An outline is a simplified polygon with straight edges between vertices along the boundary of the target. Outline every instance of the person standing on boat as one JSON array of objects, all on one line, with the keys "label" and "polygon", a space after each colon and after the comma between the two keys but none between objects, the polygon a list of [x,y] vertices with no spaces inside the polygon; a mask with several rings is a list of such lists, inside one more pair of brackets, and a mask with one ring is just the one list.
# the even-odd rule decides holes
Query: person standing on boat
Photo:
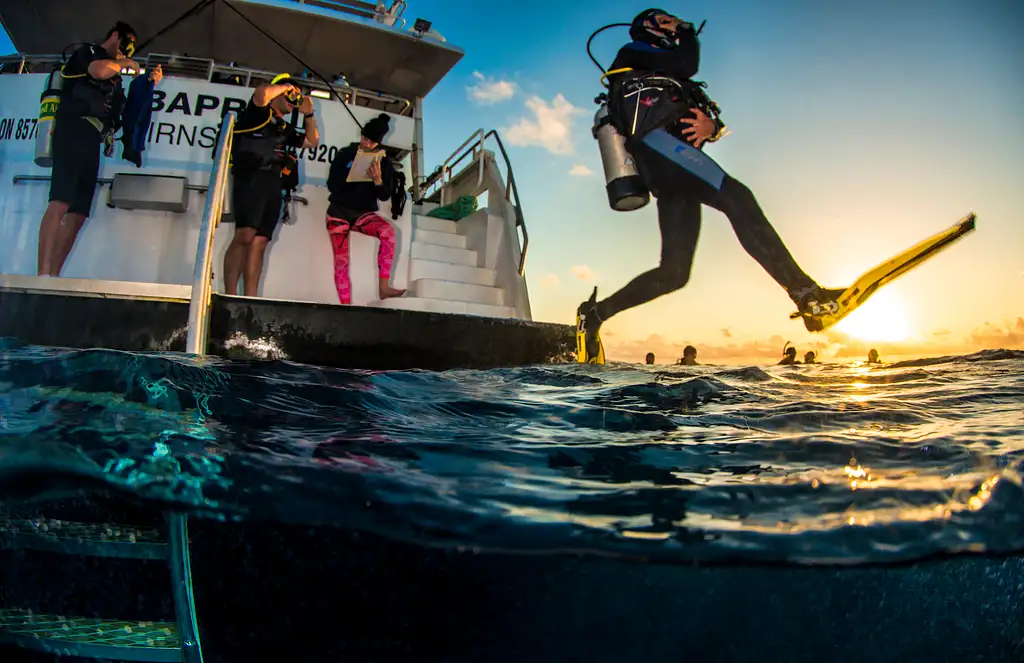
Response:
[{"label": "person standing on boat", "polygon": [[[120,124],[120,116],[125,100],[120,74],[125,69],[141,71],[140,65],[131,59],[136,45],[136,31],[124,22],[117,22],[100,44],[85,44],[74,51],[62,69],[63,84],[55,120],[52,145],[53,159],[49,203],[41,220],[38,243],[37,275],[58,277],[91,210],[99,172],[101,146],[107,141],[112,146],[113,133]],[[155,84],[162,79],[162,69],[158,66],[150,70],[148,75]]]},{"label": "person standing on boat", "polygon": [[602,363],[599,327],[614,315],[685,287],[689,279],[700,228],[702,204],[725,213],[744,249],[783,287],[802,313],[814,315],[839,309],[836,299],[843,291],[822,288],[800,268],[764,214],[751,191],[702,152],[702,147],[723,137],[725,126],[717,120],[717,107],[703,91],[704,84],[692,80],[699,70],[700,48],[696,27],[660,9],[648,9],[635,16],[630,27],[631,42],[620,49],[609,71],[608,111],[615,127],[624,136],[640,176],[656,200],[662,246],[659,266],[640,275],[605,300],[597,301],[597,289],[577,310],[579,334],[583,337],[587,363]]},{"label": "person standing on boat", "polygon": [[326,216],[326,223],[335,258],[335,283],[341,305],[351,304],[351,289],[349,271],[349,239],[351,231],[377,237],[379,241],[378,258],[379,295],[381,299],[401,296],[405,291],[390,287],[390,274],[395,254],[395,233],[390,223],[379,214],[379,201],[390,200],[396,174],[391,160],[385,153],[371,162],[366,172],[367,178],[360,177],[352,178],[350,174],[359,153],[375,153],[389,130],[389,115],[382,113],[363,126],[360,141],[340,150],[331,164],[327,184],[330,194],[330,201]]},{"label": "person standing on boat", "polygon": [[[244,279],[244,296],[257,297],[264,264],[266,249],[280,218],[282,206],[282,171],[289,158],[288,149],[311,148],[318,146],[319,134],[311,99],[289,81],[259,85],[246,106],[238,116],[233,134],[231,173],[233,177],[232,198],[235,222],[235,233],[224,256],[225,294],[236,296],[240,277]],[[299,132],[283,118],[297,109],[302,114],[304,134]]]}]

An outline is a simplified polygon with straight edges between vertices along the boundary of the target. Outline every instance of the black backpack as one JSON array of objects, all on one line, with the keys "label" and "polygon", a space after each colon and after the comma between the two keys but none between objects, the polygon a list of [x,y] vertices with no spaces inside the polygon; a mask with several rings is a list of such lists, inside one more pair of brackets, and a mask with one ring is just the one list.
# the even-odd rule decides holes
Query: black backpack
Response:
[{"label": "black backpack", "polygon": [[397,220],[403,213],[407,199],[405,188],[406,183],[406,179],[405,175],[402,171],[395,169],[393,187],[391,198],[391,211],[393,220]]}]

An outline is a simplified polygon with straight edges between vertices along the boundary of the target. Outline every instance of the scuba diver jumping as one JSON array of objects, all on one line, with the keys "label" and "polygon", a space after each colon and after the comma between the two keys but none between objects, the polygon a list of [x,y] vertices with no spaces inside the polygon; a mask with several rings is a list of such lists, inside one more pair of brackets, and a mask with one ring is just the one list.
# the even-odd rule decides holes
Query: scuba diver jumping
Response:
[{"label": "scuba diver jumping", "polygon": [[809,330],[821,331],[814,317],[836,311],[843,289],[824,289],[798,266],[759,206],[752,192],[701,151],[705,144],[717,141],[726,133],[717,106],[704,92],[705,83],[692,80],[699,70],[699,28],[660,9],[648,9],[637,15],[629,26],[632,41],[621,48],[607,73],[608,91],[595,99],[600,106],[593,130],[602,152],[610,206],[619,212],[640,209],[649,199],[648,192],[656,198],[662,246],[659,266],[640,275],[606,299],[597,302],[597,289],[577,310],[577,358],[580,363],[604,364],[604,352],[599,333],[600,326],[614,315],[679,289],[688,283],[701,223],[701,205],[707,205],[726,214],[742,246],[790,296]]}]

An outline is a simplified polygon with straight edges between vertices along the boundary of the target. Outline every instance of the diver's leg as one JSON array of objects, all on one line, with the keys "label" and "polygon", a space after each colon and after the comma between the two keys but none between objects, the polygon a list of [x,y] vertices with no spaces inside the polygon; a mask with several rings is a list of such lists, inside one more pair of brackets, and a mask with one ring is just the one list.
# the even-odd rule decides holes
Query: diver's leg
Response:
[{"label": "diver's leg", "polygon": [[742,246],[790,296],[801,311],[816,312],[820,309],[839,309],[835,300],[843,290],[829,290],[821,287],[801,269],[764,214],[750,189],[727,174],[712,158],[685,142],[660,129],[646,135],[638,155],[638,165],[645,165],[664,189],[666,164],[674,164],[679,186],[687,186],[699,196],[703,203],[721,211],[728,217]]},{"label": "diver's leg", "polygon": [[750,256],[754,258],[775,281],[790,293],[815,286],[815,282],[801,269],[764,213],[750,189],[727,174],[718,193],[707,197],[706,204],[724,213],[729,220],[741,245]]},{"label": "diver's leg", "polygon": [[659,224],[662,243],[660,265],[638,276],[621,289],[594,306],[596,316],[601,323],[622,311],[637,306],[684,287],[689,280],[692,264],[701,226],[701,203],[697,200],[677,195],[657,199]]},{"label": "diver's leg", "polygon": [[749,188],[731,176],[726,175],[718,192],[709,196],[704,202],[710,206],[723,212],[729,220],[739,241],[748,254],[755,259],[774,280],[784,288],[801,312],[808,311],[814,314],[839,308],[835,301],[842,293],[844,289],[825,289],[801,269],[779,235],[766,217]]},{"label": "diver's leg", "polygon": [[605,300],[596,302],[597,290],[577,309],[577,352],[579,362],[604,364],[604,353],[599,333],[601,325],[612,316],[624,310],[640,305],[684,286],[688,281],[700,229],[701,213],[700,202],[693,198],[668,194],[658,198],[658,214],[662,240],[661,262],[658,267],[642,274]]}]

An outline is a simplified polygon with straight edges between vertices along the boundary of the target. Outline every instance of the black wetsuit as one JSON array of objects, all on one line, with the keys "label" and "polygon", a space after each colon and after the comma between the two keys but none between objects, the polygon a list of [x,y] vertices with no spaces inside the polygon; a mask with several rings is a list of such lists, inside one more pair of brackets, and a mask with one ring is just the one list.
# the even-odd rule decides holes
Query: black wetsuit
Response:
[{"label": "black wetsuit", "polygon": [[105,80],[94,79],[88,73],[89,65],[95,61],[112,59],[101,46],[90,44],[79,48],[71,55],[63,69],[63,87],[61,93],[61,102],[56,115],[53,138],[53,162],[49,200],[66,203],[70,214],[90,215],[99,170],[101,145],[104,132],[115,128],[119,122],[124,96],[120,74]]},{"label": "black wetsuit", "polygon": [[[693,116],[689,110],[703,94],[698,84],[691,82],[699,67],[699,45],[694,35],[683,36],[678,46],[667,49],[636,41],[621,48],[610,70],[628,68],[632,71],[610,76],[609,110],[624,136],[642,177],[656,199],[662,244],[660,266],[642,274],[595,307],[599,321],[683,287],[688,282],[701,224],[701,205],[705,204],[727,215],[742,246],[796,301],[817,285],[798,265],[764,214],[751,191],[683,137],[682,131],[690,126],[678,120]],[[630,96],[631,86],[651,72],[678,81],[681,86],[660,85]]]},{"label": "black wetsuit", "polygon": [[285,161],[285,148],[301,148],[306,136],[297,132],[293,126],[284,120],[275,116],[269,105],[260,107],[250,99],[245,109],[240,113],[236,124],[232,148],[232,162],[234,215],[236,228],[251,228],[256,230],[256,235],[268,239],[272,237],[281,214],[282,195],[282,168]]}]

